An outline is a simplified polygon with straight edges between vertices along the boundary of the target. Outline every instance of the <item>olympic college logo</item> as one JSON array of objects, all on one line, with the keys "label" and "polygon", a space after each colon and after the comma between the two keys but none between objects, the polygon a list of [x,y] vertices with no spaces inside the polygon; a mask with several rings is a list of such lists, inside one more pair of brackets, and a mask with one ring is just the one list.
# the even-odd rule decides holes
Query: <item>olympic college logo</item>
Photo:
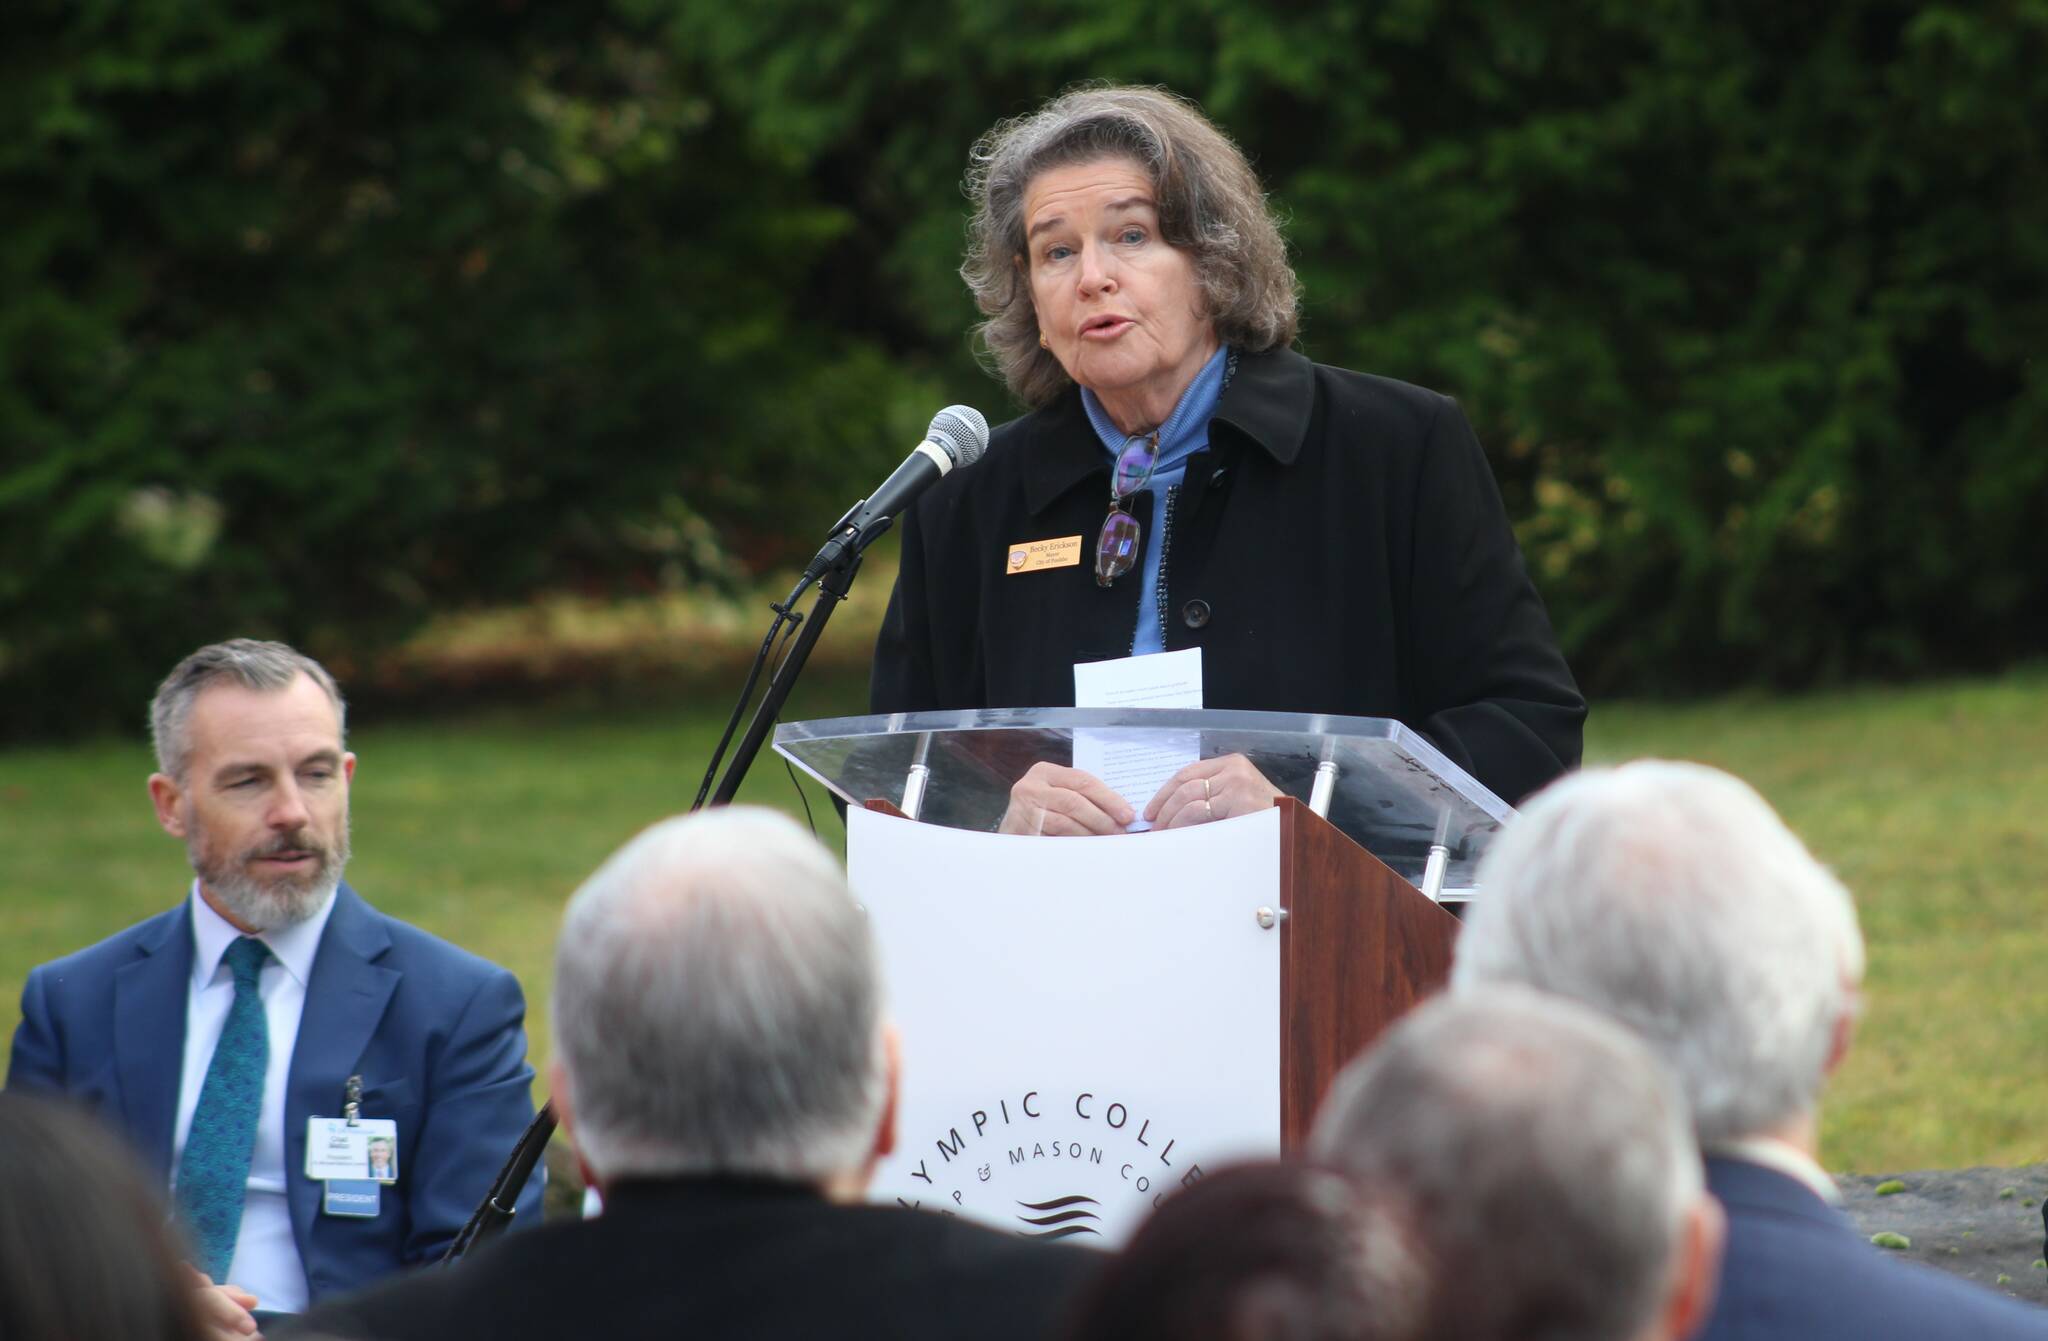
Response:
[{"label": "olympic college logo", "polygon": [[896,1197],[902,1205],[966,1214],[1009,1227],[1022,1236],[1053,1239],[1081,1236],[1118,1239],[1177,1188],[1198,1181],[1204,1174],[1159,1120],[1089,1091],[1057,1096],[1033,1090],[1014,1096],[1001,1096],[933,1136],[925,1147],[911,1146],[902,1163],[915,1194]]},{"label": "olympic college logo", "polygon": [[1041,1227],[1035,1230],[1021,1230],[1027,1237],[1060,1238],[1078,1234],[1100,1235],[1094,1223],[1076,1222],[1099,1222],[1100,1217],[1096,1210],[1087,1208],[1100,1207],[1095,1198],[1076,1194],[1036,1203],[1022,1202],[1018,1203],[1026,1211],[1040,1214],[1018,1216],[1026,1225]]}]

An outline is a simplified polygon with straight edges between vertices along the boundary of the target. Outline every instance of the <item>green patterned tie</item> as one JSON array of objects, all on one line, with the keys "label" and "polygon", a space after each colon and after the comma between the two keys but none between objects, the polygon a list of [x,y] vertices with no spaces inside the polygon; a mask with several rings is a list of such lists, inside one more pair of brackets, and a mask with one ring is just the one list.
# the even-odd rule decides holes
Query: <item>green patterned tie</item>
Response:
[{"label": "green patterned tie", "polygon": [[224,1281],[235,1251],[268,1064],[268,1025],[258,989],[259,974],[270,952],[260,940],[242,936],[223,956],[234,977],[234,998],[201,1088],[179,1166],[175,1202],[198,1251],[198,1266],[217,1282]]}]

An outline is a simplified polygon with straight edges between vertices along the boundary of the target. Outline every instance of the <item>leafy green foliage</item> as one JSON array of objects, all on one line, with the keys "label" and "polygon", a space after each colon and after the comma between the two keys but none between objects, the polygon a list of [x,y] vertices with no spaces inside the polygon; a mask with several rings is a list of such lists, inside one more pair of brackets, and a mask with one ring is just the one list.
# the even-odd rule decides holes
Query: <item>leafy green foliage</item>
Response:
[{"label": "leafy green foliage", "polygon": [[1788,682],[2004,662],[2048,646],[2048,371],[2048,173],[2043,173],[2048,4],[1850,2],[1818,11],[1751,4],[1415,0],[1282,11],[1225,0],[1119,4],[632,0],[582,6],[411,0],[241,7],[25,1],[0,21],[0,499],[0,734],[124,708],[179,651],[230,632],[277,632],[344,663],[443,608],[563,586],[597,590],[702,580],[788,557],[889,465],[946,398],[1003,408],[964,339],[974,316],[956,277],[965,147],[991,124],[1082,78],[1165,83],[1195,98],[1249,149],[1290,222],[1314,356],[1451,391],[1478,423],[1573,662],[1593,689],[1672,690],[1758,678]]},{"label": "leafy green foliage", "polygon": [[651,40],[598,19],[511,14],[496,6],[281,4],[246,22],[215,6],[76,7],[7,43],[5,88],[26,135],[0,147],[6,241],[0,244],[0,442],[0,672],[26,692],[7,696],[0,731],[48,728],[53,714],[134,704],[182,650],[230,632],[282,634],[341,662],[404,631],[437,605],[505,599],[549,584],[679,581],[721,574],[731,547],[769,533],[774,498],[825,525],[845,502],[842,458],[889,426],[913,441],[890,407],[919,376],[855,333],[806,313],[810,272],[846,221],[795,177],[760,173],[686,70]]}]

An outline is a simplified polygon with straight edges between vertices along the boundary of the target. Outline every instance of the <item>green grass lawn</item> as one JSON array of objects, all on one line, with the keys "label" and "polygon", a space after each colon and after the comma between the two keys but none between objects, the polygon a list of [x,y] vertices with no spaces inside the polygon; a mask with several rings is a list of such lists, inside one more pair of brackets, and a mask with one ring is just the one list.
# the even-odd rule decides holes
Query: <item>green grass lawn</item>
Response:
[{"label": "green grass lawn", "polygon": [[[1871,949],[1869,1008],[1859,1041],[1826,1109],[1824,1158],[1831,1167],[1860,1171],[2036,1161],[2048,1155],[2048,1076],[2035,1045],[2048,1034],[2048,946],[2039,907],[2048,879],[2048,673],[2033,671],[1993,680],[1787,698],[1733,698],[1680,707],[1613,704],[1596,709],[1589,749],[1594,763],[1651,754],[1711,761],[1752,781],[1857,892]],[[494,711],[425,721],[357,721],[352,883],[380,906],[512,968],[528,987],[534,1055],[545,1057],[549,951],[563,899],[606,853],[649,821],[686,808],[729,702],[710,694],[698,701],[637,710],[554,708]],[[0,1029],[12,1034],[21,982],[31,966],[102,937],[173,903],[189,876],[180,846],[155,828],[144,789],[149,754],[140,739],[0,753]],[[789,716],[831,716],[860,710],[862,684],[842,674],[808,682]],[[764,755],[741,798],[802,812],[780,760]],[[808,788],[820,835],[837,849],[841,828],[820,790]]]}]

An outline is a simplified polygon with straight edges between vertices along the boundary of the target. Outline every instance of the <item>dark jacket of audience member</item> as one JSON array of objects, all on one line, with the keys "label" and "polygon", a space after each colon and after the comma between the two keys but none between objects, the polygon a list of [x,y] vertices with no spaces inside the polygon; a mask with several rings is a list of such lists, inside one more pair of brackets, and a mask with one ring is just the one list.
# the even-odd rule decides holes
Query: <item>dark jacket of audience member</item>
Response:
[{"label": "dark jacket of audience member", "polygon": [[1725,1207],[1731,1227],[1720,1299],[1701,1341],[1846,1341],[1996,1341],[2001,1338],[2048,1337],[2048,1313],[1924,1265],[1884,1255],[1839,1211],[1799,1181],[1746,1161],[1711,1157],[1707,1163],[1708,1187]]},{"label": "dark jacket of audience member", "polygon": [[1166,1201],[1095,1281],[1078,1304],[1066,1341],[1392,1341],[1406,1334],[1421,1283],[1392,1218],[1366,1199],[1358,1185],[1340,1172],[1303,1164],[1269,1164],[1219,1171]]},{"label": "dark jacket of audience member", "polygon": [[88,1114],[65,1105],[13,1093],[0,1093],[0,1337],[15,1341],[199,1341],[203,1334],[195,1305],[192,1276],[182,1263],[183,1250],[166,1223],[167,1207],[153,1194],[127,1151]]},{"label": "dark jacket of audience member", "polygon": [[832,1204],[811,1187],[760,1180],[684,1178],[620,1183],[611,1189],[602,1215],[587,1221],[551,1223],[493,1244],[451,1271],[422,1273],[322,1306],[306,1316],[307,1325],[349,1341],[432,1341],[470,1336],[500,1341],[559,1341],[563,1338],[898,1338],[904,1341],[961,1337],[1040,1341],[1053,1315],[1098,1255],[1009,1237],[963,1220],[889,1206]]}]

